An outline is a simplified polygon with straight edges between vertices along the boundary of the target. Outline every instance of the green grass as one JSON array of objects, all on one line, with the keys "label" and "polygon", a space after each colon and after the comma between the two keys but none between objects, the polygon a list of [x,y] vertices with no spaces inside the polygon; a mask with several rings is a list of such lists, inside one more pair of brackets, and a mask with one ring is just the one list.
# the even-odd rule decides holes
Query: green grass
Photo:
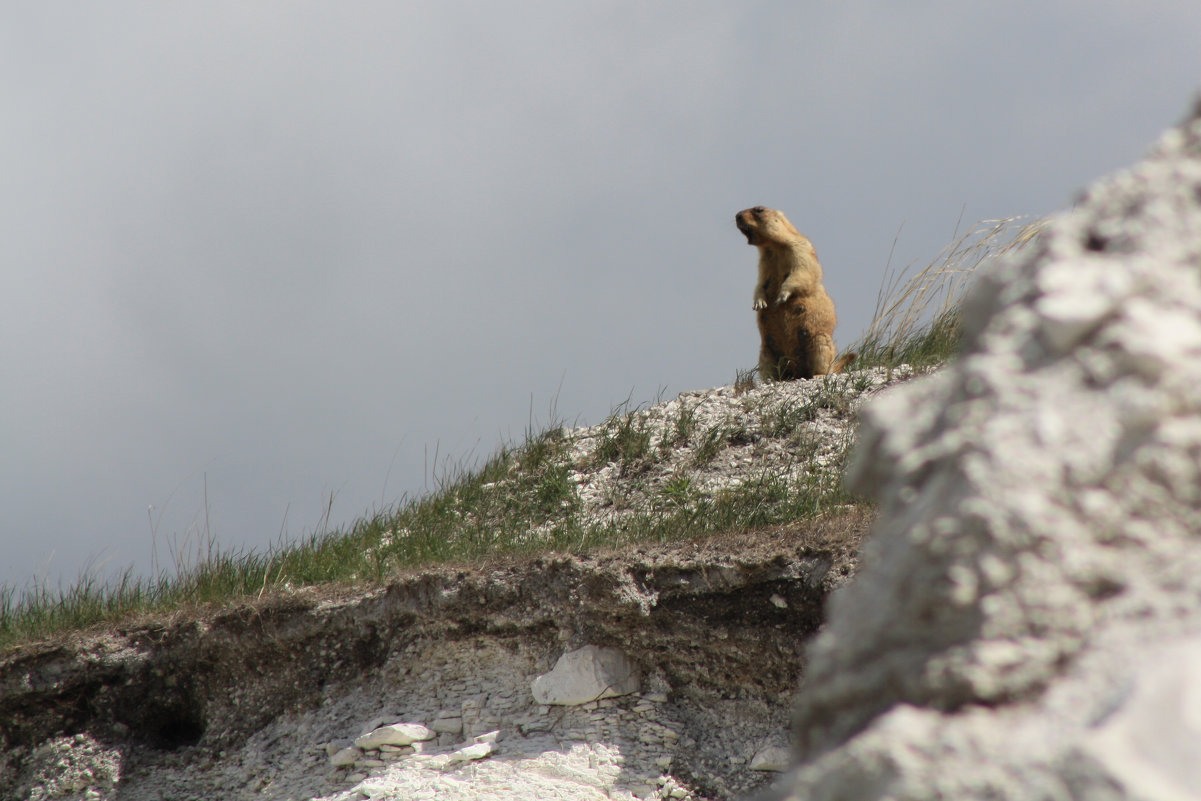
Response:
[{"label": "green grass", "polygon": [[[728,446],[756,447],[760,437],[784,438],[795,462],[763,471],[751,481],[710,494],[701,493],[685,470],[660,483],[649,505],[605,525],[586,523],[573,474],[572,443],[560,424],[527,433],[524,442],[503,446],[483,464],[442,466],[434,491],[362,518],[341,530],[325,531],[261,552],[216,550],[209,538],[191,558],[172,549],[176,569],[142,579],[127,571],[117,581],[101,582],[88,570],[71,586],[0,587],[0,648],[100,625],[116,625],[148,615],[158,617],[211,604],[251,600],[305,586],[380,582],[404,569],[550,551],[576,551],[650,541],[662,541],[806,519],[854,501],[842,491],[840,479],[848,443],[840,443],[840,458],[819,469],[814,460],[821,444],[807,426],[825,409],[844,416],[868,381],[854,379],[843,383],[828,381],[810,401],[764,412],[755,431],[726,420],[702,428],[693,408],[684,405],[655,442],[644,415],[624,404],[601,426],[589,470],[612,465],[624,479],[609,499],[614,509],[636,509],[635,497],[648,491],[646,472],[683,442],[699,441],[687,469],[704,469]],[[852,348],[860,354],[854,367],[940,364],[953,356],[959,341],[959,307],[970,275],[981,263],[1030,239],[1041,224],[1008,220],[983,223],[955,240],[929,266],[907,279],[907,269],[884,280],[872,326]],[[735,389],[742,395],[754,386],[753,370],[736,374]]]},{"label": "green grass", "polygon": [[601,442],[596,450],[594,460],[596,467],[612,462],[618,465],[623,476],[638,469],[645,461],[650,454],[651,436],[646,427],[645,419],[629,409],[629,400],[613,413],[604,425]]}]

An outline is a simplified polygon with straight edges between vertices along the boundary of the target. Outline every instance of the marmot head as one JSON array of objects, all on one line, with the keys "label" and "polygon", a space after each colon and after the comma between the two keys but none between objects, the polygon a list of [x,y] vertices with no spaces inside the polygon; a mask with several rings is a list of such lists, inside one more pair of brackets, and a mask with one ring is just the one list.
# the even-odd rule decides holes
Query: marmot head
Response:
[{"label": "marmot head", "polygon": [[776,243],[786,243],[794,240],[801,235],[782,212],[761,206],[756,206],[737,213],[735,219],[737,227],[747,238],[749,245],[760,246]]}]

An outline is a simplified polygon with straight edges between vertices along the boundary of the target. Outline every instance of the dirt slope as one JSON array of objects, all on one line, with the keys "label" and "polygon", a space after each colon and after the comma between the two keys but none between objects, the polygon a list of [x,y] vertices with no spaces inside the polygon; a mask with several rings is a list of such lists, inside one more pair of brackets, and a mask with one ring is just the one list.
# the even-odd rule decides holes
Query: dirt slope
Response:
[{"label": "dirt slope", "polygon": [[[763,784],[767,775],[748,766],[763,745],[785,745],[790,705],[802,668],[798,646],[819,626],[827,593],[851,575],[866,513],[849,511],[803,528],[777,528],[593,556],[558,556],[421,572],[372,591],[306,591],[222,610],[204,611],[17,649],[0,659],[0,798],[313,798],[416,797],[445,771],[380,789],[375,777],[399,770],[369,765],[348,769],[331,767],[325,744],[356,736],[375,719],[425,721],[458,714],[463,729],[440,736],[435,751],[490,729],[502,732],[494,769],[511,762],[513,776],[553,776],[546,788],[566,798],[621,797],[729,798]],[[619,647],[643,668],[642,693],[580,707],[537,708],[528,694],[529,681],[550,669],[560,654],[586,644]],[[489,780],[482,774],[429,797],[521,797],[520,779],[504,779],[512,793],[478,794]],[[575,754],[584,766],[575,775],[567,767]]]}]

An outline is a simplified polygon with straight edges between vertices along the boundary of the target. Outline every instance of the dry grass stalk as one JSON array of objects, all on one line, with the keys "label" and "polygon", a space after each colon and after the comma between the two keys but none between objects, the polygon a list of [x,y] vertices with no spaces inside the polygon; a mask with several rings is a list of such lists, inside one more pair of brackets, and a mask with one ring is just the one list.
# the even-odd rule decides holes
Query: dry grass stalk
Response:
[{"label": "dry grass stalk", "polygon": [[[971,278],[981,266],[1029,242],[1045,226],[1045,219],[1030,220],[1027,216],[981,221],[962,234],[957,236],[924,268],[915,274],[910,274],[912,264],[899,271],[887,270],[878,295],[872,322],[867,331],[851,349],[861,354],[855,367],[894,363],[903,355],[941,360],[951,355],[945,348],[953,350],[958,331],[958,313]],[[928,354],[926,345],[933,349]]]}]

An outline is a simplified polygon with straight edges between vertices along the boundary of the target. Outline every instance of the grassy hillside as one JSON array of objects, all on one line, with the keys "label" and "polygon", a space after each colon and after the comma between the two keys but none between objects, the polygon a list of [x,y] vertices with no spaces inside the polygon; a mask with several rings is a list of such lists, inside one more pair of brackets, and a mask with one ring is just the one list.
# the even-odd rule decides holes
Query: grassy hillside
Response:
[{"label": "grassy hillside", "polygon": [[[857,372],[875,366],[888,374],[904,363],[923,370],[948,360],[959,344],[959,304],[973,272],[989,259],[1029,240],[1040,225],[1012,219],[983,223],[956,239],[924,270],[889,273],[881,289],[872,326],[850,349],[860,353],[852,374],[818,383],[803,391],[784,386],[756,388],[752,374],[740,373],[733,388],[689,395],[669,404],[645,408],[619,408],[601,425],[571,431],[555,423],[497,451],[483,465],[452,468],[439,477],[437,490],[337,529],[265,552],[208,550],[204,558],[148,579],[127,572],[118,582],[104,583],[89,575],[67,587],[0,588],[0,647],[146,614],[165,614],[192,606],[252,598],[315,584],[380,582],[400,569],[508,555],[583,549],[664,540],[808,519],[858,501],[845,495],[839,480],[851,437],[822,435],[821,421],[844,422],[827,431],[849,430],[857,398],[880,381],[879,373]],[[764,467],[735,481],[719,480],[732,469],[721,460],[733,448],[750,455],[742,460]]]}]

